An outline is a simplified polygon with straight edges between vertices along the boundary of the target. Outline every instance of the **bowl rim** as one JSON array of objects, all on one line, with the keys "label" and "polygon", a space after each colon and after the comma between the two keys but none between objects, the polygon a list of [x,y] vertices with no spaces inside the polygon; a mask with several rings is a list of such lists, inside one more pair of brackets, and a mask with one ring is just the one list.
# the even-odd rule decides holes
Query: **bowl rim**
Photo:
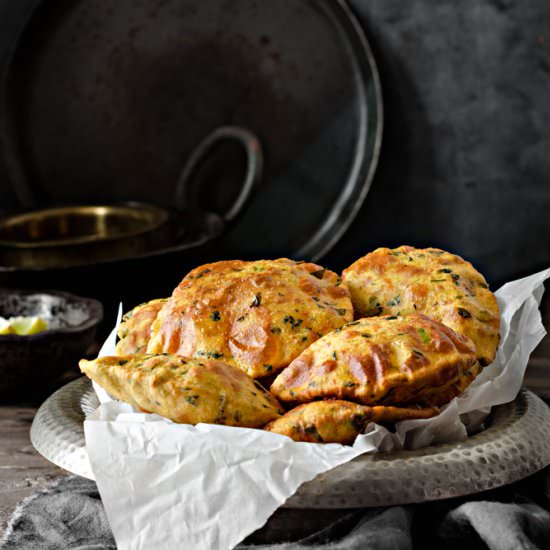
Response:
[{"label": "bowl rim", "polygon": [[66,276],[78,270],[97,266],[101,269],[119,265],[126,262],[150,261],[170,255],[185,254],[197,251],[220,238],[226,230],[226,225],[221,216],[213,212],[196,209],[187,209],[183,210],[169,210],[169,222],[176,223],[183,218],[191,219],[190,227],[198,227],[202,230],[198,236],[189,241],[184,240],[169,245],[133,255],[116,258],[97,260],[92,262],[88,261],[72,265],[42,266],[25,266],[0,263],[0,275],[32,275],[55,272],[62,276]]},{"label": "bowl rim", "polygon": [[102,303],[97,299],[78,295],[64,291],[45,289],[13,289],[4,287],[0,287],[0,295],[13,294],[21,296],[39,294],[55,296],[65,299],[68,302],[75,302],[84,304],[88,307],[89,317],[78,325],[48,329],[34,334],[26,335],[10,334],[0,335],[0,343],[14,341],[35,341],[47,338],[53,335],[60,334],[73,334],[83,332],[97,325],[103,320],[104,312]]},{"label": "bowl rim", "polygon": [[[8,216],[0,220],[0,245],[11,249],[36,250],[60,249],[77,246],[85,246],[91,244],[116,241],[145,235],[155,230],[168,221],[169,214],[167,210],[155,205],[141,202],[127,202],[129,203],[101,204],[92,204],[68,206],[60,206],[29,211]],[[26,224],[40,218],[55,219],[64,215],[92,215],[100,216],[105,213],[116,214],[136,219],[148,215],[153,219],[145,220],[142,227],[117,234],[110,234],[103,236],[97,234],[51,239],[40,241],[29,241],[6,238],[2,236],[2,231],[13,226]]]}]

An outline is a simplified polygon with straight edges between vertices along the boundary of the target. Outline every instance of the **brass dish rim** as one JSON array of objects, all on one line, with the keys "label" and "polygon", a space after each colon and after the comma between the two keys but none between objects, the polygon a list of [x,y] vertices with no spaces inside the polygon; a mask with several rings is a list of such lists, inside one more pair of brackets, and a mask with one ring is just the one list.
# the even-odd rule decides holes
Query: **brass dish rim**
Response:
[{"label": "brass dish rim", "polygon": [[65,206],[36,210],[7,217],[0,221],[0,231],[15,224],[24,223],[41,216],[53,218],[60,215],[72,213],[89,213],[93,214],[97,212],[111,213],[120,213],[127,217],[139,218],[138,213],[142,214],[147,213],[152,215],[152,219],[146,220],[144,227],[130,231],[126,231],[121,233],[101,236],[97,234],[93,235],[40,241],[33,241],[10,240],[0,237],[0,245],[14,249],[38,249],[57,248],[76,245],[112,241],[120,239],[135,237],[153,231],[169,220],[169,213],[161,207],[142,203],[130,203],[126,205],[104,205],[100,204],[80,206]]}]

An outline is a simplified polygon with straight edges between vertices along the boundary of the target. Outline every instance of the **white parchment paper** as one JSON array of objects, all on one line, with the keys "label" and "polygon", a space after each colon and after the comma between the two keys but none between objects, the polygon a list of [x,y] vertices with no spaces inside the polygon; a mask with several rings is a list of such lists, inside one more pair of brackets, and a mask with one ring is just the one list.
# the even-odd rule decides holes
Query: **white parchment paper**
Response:
[{"label": "white parchment paper", "polygon": [[[501,312],[501,344],[495,361],[482,372],[463,395],[452,400],[437,417],[424,420],[410,420],[397,423],[395,434],[373,423],[368,426],[365,435],[358,436],[353,446],[293,442],[287,437],[258,430],[205,424],[191,425],[175,424],[157,415],[138,413],[129,405],[112,400],[102,389],[95,385],[101,405],[84,423],[87,450],[94,475],[119,549],[170,550],[177,548],[205,550],[231,549],[249,534],[263,525],[274,511],[305,482],[363,453],[421,447],[426,445],[466,439],[468,432],[479,428],[492,406],[512,401],[520,389],[529,356],[545,334],[539,310],[545,280],[550,276],[550,268],[526,278],[508,283],[496,292]],[[115,334],[115,329],[101,350],[101,355],[114,354]]]}]

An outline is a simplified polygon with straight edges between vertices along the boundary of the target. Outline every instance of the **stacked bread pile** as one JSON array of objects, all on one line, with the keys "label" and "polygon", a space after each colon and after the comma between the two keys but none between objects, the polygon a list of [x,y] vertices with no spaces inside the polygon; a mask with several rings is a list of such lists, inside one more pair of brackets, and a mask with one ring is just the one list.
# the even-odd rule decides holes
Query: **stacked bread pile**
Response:
[{"label": "stacked bread pile", "polygon": [[440,407],[464,391],[484,367],[493,361],[499,341],[499,310],[495,299],[482,275],[460,257],[435,248],[420,249],[404,246],[394,249],[381,248],[361,258],[338,275],[318,265],[286,259],[254,261],[224,261],[200,266],[185,276],[169,298],[151,300],[126,314],[119,328],[118,355],[80,362],[81,369],[114,397],[132,404],[141,411],[154,412],[181,424],[204,422],[264,429],[289,436],[298,441],[351,443],[370,421],[385,424],[411,418],[427,418],[438,413]]}]

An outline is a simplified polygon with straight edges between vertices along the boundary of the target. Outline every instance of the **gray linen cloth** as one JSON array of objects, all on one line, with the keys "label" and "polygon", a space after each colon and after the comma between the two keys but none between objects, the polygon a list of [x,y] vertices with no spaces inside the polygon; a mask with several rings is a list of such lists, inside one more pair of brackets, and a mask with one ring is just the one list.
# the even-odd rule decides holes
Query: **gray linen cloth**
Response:
[{"label": "gray linen cloth", "polygon": [[[459,549],[523,550],[550,549],[550,467],[524,481],[499,489],[466,498],[404,506],[355,510],[348,512],[336,511],[323,529],[295,541],[288,532],[288,542],[281,542],[280,532],[277,543],[259,543],[261,530],[238,546],[238,550],[252,549],[273,550],[304,550],[315,548],[330,550],[405,550],[431,548]],[[13,514],[0,546],[1,550],[112,550],[116,548],[95,483],[77,476],[67,476],[50,484],[24,500]],[[288,519],[294,514],[298,521],[307,511],[286,511]],[[324,511],[325,516],[330,518],[331,512]]]}]

